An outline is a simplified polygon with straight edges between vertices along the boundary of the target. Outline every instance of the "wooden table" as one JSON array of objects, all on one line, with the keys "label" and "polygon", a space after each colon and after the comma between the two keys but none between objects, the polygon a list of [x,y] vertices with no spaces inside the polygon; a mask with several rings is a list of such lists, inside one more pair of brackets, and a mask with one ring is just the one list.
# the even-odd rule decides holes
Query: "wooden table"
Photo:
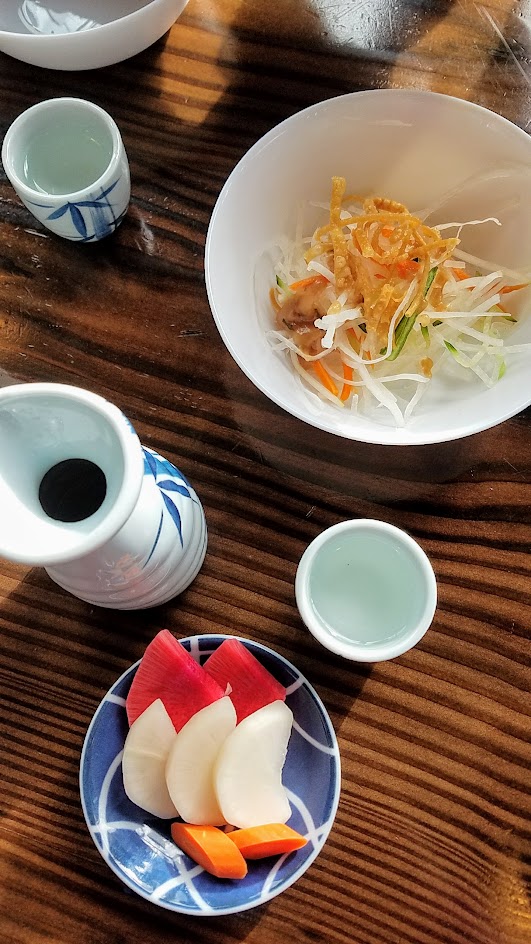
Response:
[{"label": "wooden table", "polygon": [[[165,39],[131,61],[89,73],[53,73],[0,56],[1,133],[19,112],[40,99],[65,94],[90,98],[112,113],[121,129],[131,162],[133,194],[130,212],[114,239],[82,248],[48,235],[21,205],[4,176],[0,181],[0,382],[57,381],[89,388],[113,400],[129,415],[142,441],[176,462],[196,487],[205,508],[209,531],[208,554],[198,578],[182,596],[154,611],[123,613],[94,608],[61,591],[43,571],[0,561],[0,939],[3,944],[150,944],[169,941],[262,944],[524,944],[531,940],[531,839],[529,785],[529,629],[531,618],[531,411],[456,444],[419,448],[383,448],[347,442],[305,426],[271,404],[244,376],[225,350],[210,315],[203,278],[203,248],[209,216],[226,177],[249,146],[281,119],[321,99],[358,89],[392,87],[428,88],[475,101],[501,113],[525,129],[531,127],[531,8],[528,0],[494,0],[485,5],[469,1],[281,0],[269,4],[238,0],[192,0]],[[78,792],[79,757],[85,731],[103,693],[163,626],[180,636],[219,630],[259,640],[292,660],[317,688],[337,730],[343,765],[342,793],[336,822],[322,853],[297,884],[262,908],[226,918],[194,919],[171,914],[126,891],[98,855],[83,821]],[[298,560],[309,541],[328,525],[355,515],[377,517],[408,529],[430,556],[438,578],[439,602],[433,626],[415,650],[391,662],[366,667],[344,662],[322,650],[305,629],[295,606],[293,582]]]}]

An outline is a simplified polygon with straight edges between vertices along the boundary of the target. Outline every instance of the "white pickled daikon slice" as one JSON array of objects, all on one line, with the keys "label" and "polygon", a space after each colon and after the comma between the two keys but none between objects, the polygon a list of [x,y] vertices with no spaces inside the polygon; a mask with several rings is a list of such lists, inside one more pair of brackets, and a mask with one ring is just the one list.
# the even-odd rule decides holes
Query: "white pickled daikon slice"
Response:
[{"label": "white pickled daikon slice", "polygon": [[219,753],[215,766],[214,778],[218,803],[225,820],[235,827],[244,828],[270,823],[284,823],[290,818],[291,808],[282,781],[282,773],[293,722],[293,713],[283,701],[275,701],[261,708],[241,721],[225,741]]},{"label": "white pickled daikon slice", "polygon": [[214,787],[213,773],[214,765],[221,747],[236,725],[236,713],[233,703],[227,695],[198,711],[183,727],[177,734],[168,757],[166,768],[166,782],[170,797],[182,819],[191,824],[218,826],[226,822],[218,803]]},{"label": "white pickled daikon slice", "polygon": [[136,719],[130,728],[125,742],[122,763],[124,790],[129,799],[139,807],[155,816],[166,819],[177,817],[177,811],[170,797],[166,783],[165,772],[168,755],[177,735],[172,722],[161,700],[157,699]]}]

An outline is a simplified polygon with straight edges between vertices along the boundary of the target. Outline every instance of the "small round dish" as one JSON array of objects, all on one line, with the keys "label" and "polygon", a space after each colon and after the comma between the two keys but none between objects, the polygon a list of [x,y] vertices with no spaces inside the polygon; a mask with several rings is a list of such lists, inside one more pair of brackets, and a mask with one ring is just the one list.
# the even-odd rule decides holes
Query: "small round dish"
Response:
[{"label": "small round dish", "polygon": [[[313,688],[291,663],[263,645],[241,638],[251,652],[287,689],[287,703],[293,712],[294,723],[283,773],[283,780],[293,809],[289,824],[308,838],[308,844],[294,854],[250,862],[247,876],[241,881],[220,880],[208,874],[178,850],[171,840],[170,823],[151,816],[129,801],[123,790],[121,762],[123,747],[128,728],[124,701],[139,663],[132,666],[119,678],[102,700],[87,731],[80,761],[80,789],[83,812],[94,843],[106,862],[125,885],[152,903],[174,912],[195,916],[225,915],[244,911],[267,902],[288,888],[303,875],[323,847],[335,818],[340,792],[340,760],[336,737],[326,710]],[[201,635],[179,640],[201,663],[228,637],[224,635]]]},{"label": "small round dish", "polygon": [[395,658],[415,646],[425,634],[432,622],[437,602],[436,579],[430,562],[424,551],[410,535],[395,526],[373,519],[356,519],[341,522],[325,530],[313,540],[302,556],[296,573],[295,596],[301,617],[312,634],[327,649],[347,659],[360,662],[376,662]]}]

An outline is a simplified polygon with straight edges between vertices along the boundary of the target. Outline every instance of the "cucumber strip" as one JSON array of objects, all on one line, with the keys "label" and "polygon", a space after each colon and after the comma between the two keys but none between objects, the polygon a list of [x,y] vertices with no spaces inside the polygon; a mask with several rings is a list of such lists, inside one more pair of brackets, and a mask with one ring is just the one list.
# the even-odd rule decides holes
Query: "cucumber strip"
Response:
[{"label": "cucumber strip", "polygon": [[[394,361],[401,352],[404,346],[416,320],[420,312],[417,312],[409,316],[404,316],[399,323],[395,331],[395,343],[391,352],[388,358],[389,361]],[[436,275],[438,267],[436,266],[431,268],[428,274],[423,294],[423,297],[426,297]]]}]

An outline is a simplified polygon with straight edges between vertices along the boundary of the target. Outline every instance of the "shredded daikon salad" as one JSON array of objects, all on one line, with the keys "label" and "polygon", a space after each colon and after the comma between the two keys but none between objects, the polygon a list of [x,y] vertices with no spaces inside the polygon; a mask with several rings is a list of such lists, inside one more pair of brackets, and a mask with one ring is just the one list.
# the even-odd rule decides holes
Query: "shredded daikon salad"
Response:
[{"label": "shredded daikon salad", "polygon": [[461,229],[466,225],[501,224],[496,218],[430,226],[403,205],[387,197],[347,195],[345,178],[333,177],[330,206],[320,205],[329,219],[308,238],[299,230],[294,241],[286,241],[276,268],[276,283],[269,291],[277,326],[267,334],[275,350],[287,353],[298,376],[324,400],[369,415],[374,407],[386,409],[396,424],[403,427],[424,394],[432,377],[452,360],[491,388],[505,373],[507,356],[531,348],[531,344],[508,345],[504,336],[516,321],[503,304],[506,294],[528,287],[523,274],[476,258],[459,249]]}]

